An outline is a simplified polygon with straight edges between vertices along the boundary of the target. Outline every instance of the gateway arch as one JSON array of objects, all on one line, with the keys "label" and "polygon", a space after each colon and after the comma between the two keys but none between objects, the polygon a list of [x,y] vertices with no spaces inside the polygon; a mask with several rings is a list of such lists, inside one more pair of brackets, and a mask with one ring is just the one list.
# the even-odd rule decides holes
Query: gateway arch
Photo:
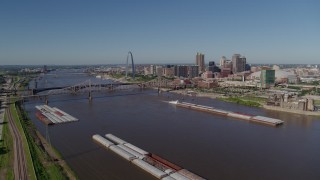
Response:
[{"label": "gateway arch", "polygon": [[132,73],[132,77],[134,80],[135,76],[135,70],[133,56],[131,51],[129,51],[127,55],[126,66],[126,79],[127,77],[128,73],[128,69],[129,63],[128,65],[129,56],[131,59]]}]

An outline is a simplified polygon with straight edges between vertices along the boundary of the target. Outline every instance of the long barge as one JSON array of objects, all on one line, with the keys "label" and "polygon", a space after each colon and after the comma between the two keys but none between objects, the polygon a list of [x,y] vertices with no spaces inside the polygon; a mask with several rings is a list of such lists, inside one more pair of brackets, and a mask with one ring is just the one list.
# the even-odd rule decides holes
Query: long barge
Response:
[{"label": "long barge", "polygon": [[175,106],[186,108],[204,112],[220,115],[221,115],[233,118],[245,120],[249,122],[258,123],[267,125],[276,126],[280,125],[284,123],[282,120],[268,117],[251,115],[237,112],[227,111],[207,106],[195,104],[185,102],[173,101],[168,102],[171,104],[177,105]]},{"label": "long barge", "polygon": [[36,117],[41,121],[47,125],[51,125],[55,124],[66,123],[76,121],[78,121],[78,119],[57,108],[56,107],[52,107],[45,105],[37,105],[39,106],[35,106],[38,111],[36,113]]},{"label": "long barge", "polygon": [[152,153],[150,153],[123,140],[111,134],[106,134],[104,138],[100,135],[96,134],[92,136],[93,140],[97,142],[104,147],[117,154],[128,161],[146,171],[159,179],[166,180],[203,180],[205,179],[179,166]]}]

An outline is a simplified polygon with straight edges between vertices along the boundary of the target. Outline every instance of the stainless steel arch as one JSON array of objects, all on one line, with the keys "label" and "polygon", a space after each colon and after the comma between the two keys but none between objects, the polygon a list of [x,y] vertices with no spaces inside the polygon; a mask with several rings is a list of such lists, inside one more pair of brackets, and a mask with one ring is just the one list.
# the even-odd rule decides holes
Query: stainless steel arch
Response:
[{"label": "stainless steel arch", "polygon": [[132,77],[134,80],[135,76],[135,68],[134,63],[133,56],[131,51],[129,51],[127,56],[126,67],[126,76],[127,78],[128,70],[128,64],[129,56],[131,57],[132,65],[131,63],[132,67]]}]

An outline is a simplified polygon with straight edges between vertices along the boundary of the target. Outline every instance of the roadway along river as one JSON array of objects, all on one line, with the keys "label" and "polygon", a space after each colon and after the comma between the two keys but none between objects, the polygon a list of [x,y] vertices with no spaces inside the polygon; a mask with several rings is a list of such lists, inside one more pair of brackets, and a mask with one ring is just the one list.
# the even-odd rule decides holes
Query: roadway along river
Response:
[{"label": "roadway along river", "polygon": [[[183,98],[179,95],[167,94],[158,95],[153,90],[143,91],[136,90],[110,93],[93,93],[94,98],[92,104],[86,99],[87,95],[62,95],[49,98],[49,105],[57,107],[79,119],[79,122],[56,125],[49,127],[51,142],[61,153],[72,169],[76,172],[80,179],[154,179],[153,177],[112,152],[102,148],[91,139],[92,135],[97,133],[103,135],[107,133],[111,133],[145,150],[159,155],[172,162],[208,179],[320,179],[320,118],[285,113],[275,112],[257,108],[253,108],[206,98],[198,98],[194,100],[189,97],[184,97],[185,101],[212,106],[222,109],[277,118],[285,121],[283,125],[276,128],[220,116],[180,108],[176,108],[164,101]],[[50,72],[58,76],[46,75],[38,82],[38,87],[45,87],[69,85],[79,83],[90,78],[97,82],[108,82],[81,74],[69,74],[70,70]],[[35,116],[35,106],[44,102],[33,100],[26,103],[25,107],[37,128],[45,136],[45,127]],[[30,87],[35,83],[31,82]]]}]

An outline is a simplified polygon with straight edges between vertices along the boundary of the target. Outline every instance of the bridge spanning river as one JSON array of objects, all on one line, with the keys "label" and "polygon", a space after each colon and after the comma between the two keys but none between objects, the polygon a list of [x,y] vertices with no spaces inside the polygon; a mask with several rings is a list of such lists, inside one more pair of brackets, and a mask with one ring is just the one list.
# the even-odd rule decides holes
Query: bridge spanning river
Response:
[{"label": "bridge spanning river", "polygon": [[92,83],[91,80],[88,80],[78,84],[70,86],[59,86],[55,87],[41,88],[31,89],[33,95],[39,94],[43,92],[48,91],[47,93],[41,95],[47,95],[66,94],[70,94],[68,93],[74,94],[88,92],[96,91],[115,90],[131,89],[138,88],[156,88],[154,87],[163,88],[170,88],[174,86],[172,82],[168,80],[159,78],[154,80],[146,82],[139,82],[135,83],[135,82],[131,83],[127,82],[123,83],[124,82],[108,83]]},{"label": "bridge spanning river", "polygon": [[92,95],[93,92],[106,92],[124,90],[137,89],[158,88],[159,93],[161,88],[174,88],[175,86],[172,81],[165,79],[158,78],[151,81],[145,82],[132,82],[134,83],[126,82],[119,82],[97,83],[93,83],[90,79],[75,85],[67,86],[57,86],[37,88],[31,89],[20,94],[17,98],[21,100],[32,98],[37,98],[44,99],[46,105],[48,103],[49,96],[55,95],[70,94],[76,95],[77,94],[88,94],[89,101],[92,101],[93,98]]}]

